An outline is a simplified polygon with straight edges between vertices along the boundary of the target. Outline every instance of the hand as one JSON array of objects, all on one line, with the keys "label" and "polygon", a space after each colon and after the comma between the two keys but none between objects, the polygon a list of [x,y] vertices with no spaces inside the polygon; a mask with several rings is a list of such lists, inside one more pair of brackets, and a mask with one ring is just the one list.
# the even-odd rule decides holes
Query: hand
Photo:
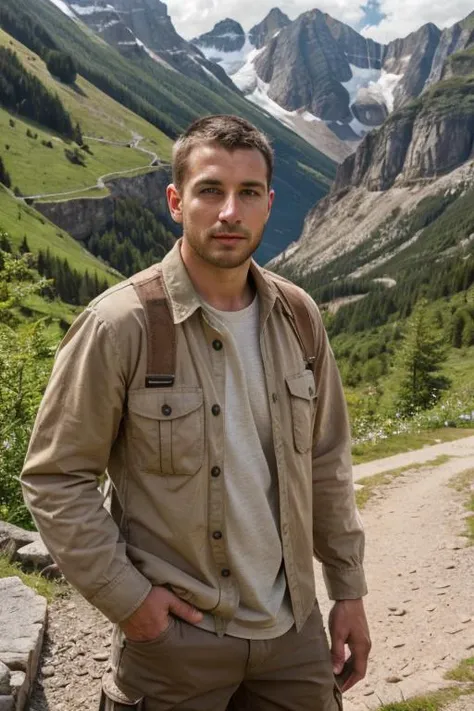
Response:
[{"label": "hand", "polygon": [[172,613],[190,623],[195,624],[201,621],[203,616],[200,611],[179,598],[166,588],[158,586],[153,587],[144,601],[131,616],[119,625],[129,641],[143,642],[150,641],[157,638],[171,623],[169,615]]},{"label": "hand", "polygon": [[345,645],[347,644],[351,653],[352,665],[352,671],[340,691],[345,692],[365,677],[369,652],[371,648],[371,644],[369,630],[362,599],[342,600],[335,603],[329,615],[329,630],[331,638],[331,654],[334,675],[341,674],[345,661]]}]

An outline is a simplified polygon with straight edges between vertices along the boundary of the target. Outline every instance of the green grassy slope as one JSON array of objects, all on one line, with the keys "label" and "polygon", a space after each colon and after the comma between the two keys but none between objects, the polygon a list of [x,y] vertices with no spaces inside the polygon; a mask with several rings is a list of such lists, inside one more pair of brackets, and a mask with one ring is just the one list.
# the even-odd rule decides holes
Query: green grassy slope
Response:
[{"label": "green grassy slope", "polygon": [[[300,233],[305,213],[328,191],[328,182],[333,180],[335,173],[334,163],[282,125],[246,100],[239,94],[210,79],[207,86],[180,75],[155,62],[143,52],[137,59],[126,58],[66,16],[47,0],[2,0],[2,4],[20,17],[28,17],[53,37],[57,47],[73,55],[81,75],[104,91],[163,129],[170,135],[174,135],[186,127],[195,118],[211,113],[233,113],[246,117],[265,131],[271,138],[277,154],[275,182],[277,197],[260,256],[263,261],[268,261]],[[308,173],[308,168],[317,173]]]},{"label": "green grassy slope", "polygon": [[72,267],[82,273],[88,270],[92,275],[96,270],[99,278],[106,278],[111,284],[116,282],[119,278],[115,272],[111,270],[87,251],[82,245],[50,222],[32,207],[27,205],[13,197],[0,184],[0,229],[7,233],[13,246],[17,249],[25,235],[31,250],[35,253],[41,249],[45,250],[49,247],[52,253],[62,259],[66,258]]},{"label": "green grassy slope", "polygon": [[[170,160],[172,142],[164,133],[97,88],[79,75],[74,86],[64,84],[50,74],[45,64],[40,57],[4,31],[0,29],[0,46],[5,46],[16,52],[21,62],[28,71],[37,77],[50,92],[58,94],[64,106],[76,122],[80,123],[84,135],[120,142],[129,142],[135,132],[144,138],[140,146],[156,153],[164,160]],[[142,154],[142,163],[146,163],[146,155]]]}]

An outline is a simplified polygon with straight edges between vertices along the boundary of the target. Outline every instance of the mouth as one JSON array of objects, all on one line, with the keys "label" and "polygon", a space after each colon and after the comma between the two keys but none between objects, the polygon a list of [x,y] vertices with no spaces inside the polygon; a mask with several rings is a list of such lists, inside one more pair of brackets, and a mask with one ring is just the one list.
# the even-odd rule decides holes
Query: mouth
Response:
[{"label": "mouth", "polygon": [[234,233],[220,233],[213,235],[213,238],[224,244],[234,244],[240,241],[245,240],[245,236]]}]

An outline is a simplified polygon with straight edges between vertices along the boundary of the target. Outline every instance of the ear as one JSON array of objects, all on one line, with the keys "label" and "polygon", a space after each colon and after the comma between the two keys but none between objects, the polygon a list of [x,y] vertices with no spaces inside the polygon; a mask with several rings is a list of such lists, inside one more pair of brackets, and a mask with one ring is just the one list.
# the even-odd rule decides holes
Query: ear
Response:
[{"label": "ear", "polygon": [[269,218],[274,199],[275,195],[275,192],[272,188],[269,192],[268,199],[268,209],[267,220]]},{"label": "ear", "polygon": [[174,184],[167,185],[166,193],[168,204],[169,209],[171,216],[174,221],[178,223],[182,223],[183,219],[182,210],[182,199],[180,194],[178,190]]}]

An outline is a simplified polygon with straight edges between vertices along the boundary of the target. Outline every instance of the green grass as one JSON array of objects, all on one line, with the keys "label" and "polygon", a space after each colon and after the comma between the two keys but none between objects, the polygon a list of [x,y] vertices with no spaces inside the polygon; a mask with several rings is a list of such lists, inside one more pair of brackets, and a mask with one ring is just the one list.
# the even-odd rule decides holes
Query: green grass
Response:
[{"label": "green grass", "polygon": [[446,673],[445,678],[452,680],[460,682],[474,682],[474,657],[471,657],[462,661],[461,661],[459,665],[455,668]]},{"label": "green grass", "polygon": [[408,465],[397,469],[362,478],[357,480],[357,484],[361,484],[364,488],[356,491],[356,500],[358,508],[361,509],[373,498],[375,494],[381,487],[391,483],[393,480],[407,472],[412,472],[434,467],[440,466],[450,460],[450,457],[446,455],[441,455],[427,462]]},{"label": "green grass", "polygon": [[[150,159],[146,154],[132,148],[103,144],[95,141],[91,147],[92,155],[83,151],[80,152],[87,165],[83,166],[73,164],[65,157],[65,149],[74,150],[76,145],[64,141],[50,132],[25,120],[15,118],[14,128],[9,125],[11,114],[0,108],[0,134],[2,138],[0,150],[5,166],[11,177],[12,185],[18,187],[24,195],[63,193],[95,185],[98,178],[103,175],[146,166]],[[36,135],[37,139],[26,137],[27,128]],[[43,145],[42,141],[52,141],[53,149]],[[7,151],[5,145],[10,146]]]},{"label": "green grass", "polygon": [[455,477],[450,483],[453,488],[460,493],[466,495],[465,508],[467,512],[473,514],[465,519],[466,527],[466,531],[464,535],[467,537],[470,545],[474,545],[474,468],[465,470]]},{"label": "green grass", "polygon": [[464,695],[470,694],[474,694],[474,687],[470,688],[465,688],[449,687],[451,688],[442,689],[426,695],[414,697],[410,699],[381,705],[377,711],[440,711],[459,698]]},{"label": "green grass", "polygon": [[[80,123],[83,134],[115,141],[129,141],[134,133],[144,136],[140,147],[152,150],[165,160],[170,160],[172,141],[158,129],[102,92],[79,75],[75,86],[65,85],[50,75],[45,64],[38,56],[4,32],[0,30],[0,45],[6,46],[15,51],[26,68],[33,74],[53,93],[57,93],[74,120]],[[142,163],[146,163],[146,156],[142,153]]]},{"label": "green grass", "polygon": [[82,273],[87,269],[92,274],[97,271],[99,278],[106,278],[110,284],[116,283],[120,279],[110,269],[88,252],[83,246],[64,231],[58,228],[32,207],[14,199],[4,188],[0,185],[0,228],[6,232],[14,248],[18,248],[24,236],[27,236],[29,247],[33,253],[37,253],[40,249],[45,250],[49,247],[52,253],[62,259],[67,258],[71,267]]},{"label": "green grass", "polygon": [[64,583],[44,578],[38,573],[26,573],[21,570],[19,564],[10,562],[5,556],[0,555],[0,578],[13,577],[15,576],[20,578],[24,584],[31,588],[38,594],[46,598],[48,602],[52,602],[56,598],[60,596],[64,596],[68,594],[69,590],[68,586]]},{"label": "green grass", "polygon": [[474,429],[468,428],[447,428],[435,429],[421,432],[401,434],[392,436],[374,443],[368,442],[354,446],[352,451],[354,464],[360,464],[406,452],[411,451],[442,442],[449,442],[466,437],[474,435]]}]

